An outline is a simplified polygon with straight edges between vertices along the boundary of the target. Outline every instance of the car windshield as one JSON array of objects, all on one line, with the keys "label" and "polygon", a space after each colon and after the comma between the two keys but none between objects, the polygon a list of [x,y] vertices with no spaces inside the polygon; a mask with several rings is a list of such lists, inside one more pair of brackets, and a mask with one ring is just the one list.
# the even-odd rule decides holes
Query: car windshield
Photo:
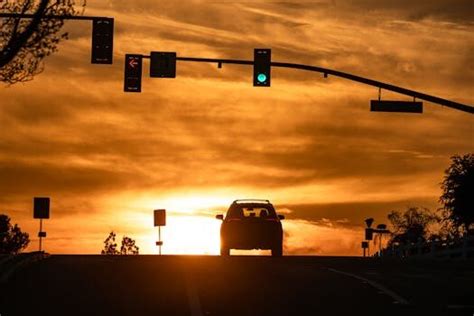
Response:
[{"label": "car windshield", "polygon": [[233,218],[237,219],[248,218],[263,218],[261,219],[269,218],[273,218],[273,219],[277,218],[276,212],[271,205],[242,205],[236,204],[238,205],[232,205],[227,213],[227,217],[233,219]]}]

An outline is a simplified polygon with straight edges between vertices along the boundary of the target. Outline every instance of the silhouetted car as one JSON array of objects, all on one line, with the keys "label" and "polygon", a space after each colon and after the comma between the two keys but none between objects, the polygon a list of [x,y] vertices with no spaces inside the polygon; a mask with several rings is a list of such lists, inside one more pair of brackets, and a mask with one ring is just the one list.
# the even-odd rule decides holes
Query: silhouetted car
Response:
[{"label": "silhouetted car", "polygon": [[280,220],[284,219],[284,215],[277,215],[273,206],[268,200],[250,200],[235,200],[230,206],[225,217],[222,215],[216,215],[216,218],[223,221],[221,226],[220,233],[221,244],[220,249],[221,255],[225,256],[230,254],[230,249],[271,249],[272,256],[282,256],[283,238],[283,232],[282,225]]}]

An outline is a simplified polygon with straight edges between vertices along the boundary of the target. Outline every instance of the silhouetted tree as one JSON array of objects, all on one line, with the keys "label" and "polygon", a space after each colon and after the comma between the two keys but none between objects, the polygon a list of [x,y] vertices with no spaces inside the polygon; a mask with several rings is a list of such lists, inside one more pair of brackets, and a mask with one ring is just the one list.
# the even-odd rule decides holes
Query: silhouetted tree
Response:
[{"label": "silhouetted tree", "polygon": [[441,186],[443,191],[440,201],[443,205],[444,215],[444,219],[453,223],[453,229],[460,233],[461,228],[467,231],[474,222],[474,154],[470,153],[462,156],[458,155],[451,157],[452,162],[449,168],[445,170],[445,176]]},{"label": "silhouetted tree", "polygon": [[414,243],[419,240],[426,241],[428,236],[428,226],[439,221],[439,217],[428,209],[415,207],[410,207],[405,212],[393,211],[387,216],[393,227],[391,240],[389,241],[389,245],[395,242],[404,243]]},{"label": "silhouetted tree", "polygon": [[139,247],[135,245],[135,240],[132,239],[128,237],[124,236],[122,239],[122,243],[120,253],[123,255],[127,255],[129,254],[134,255],[138,255],[139,253]]},{"label": "silhouetted tree", "polygon": [[30,241],[28,233],[22,232],[18,225],[16,223],[13,227],[10,223],[10,218],[6,215],[0,214],[0,254],[16,254],[20,252],[27,247]]},{"label": "silhouetted tree", "polygon": [[136,244],[135,240],[132,239],[126,236],[123,236],[121,244],[120,251],[117,250],[117,244],[115,241],[116,233],[112,231],[109,235],[104,242],[104,248],[101,252],[101,254],[108,255],[139,255],[139,248]]},{"label": "silhouetted tree", "polygon": [[[4,0],[0,2],[0,12],[7,13],[34,14],[34,18],[30,19],[8,18],[2,18],[0,25],[0,81],[10,84],[31,80],[36,75],[43,71],[43,59],[56,51],[58,43],[68,37],[68,33],[60,33],[60,30],[64,24],[64,20],[49,18],[42,18],[43,16],[52,15],[76,15],[80,13],[76,8],[74,0]],[[83,0],[82,4],[83,10],[87,2]]]},{"label": "silhouetted tree", "polygon": [[116,236],[115,232],[112,231],[106,239],[105,238],[104,244],[104,248],[101,252],[101,254],[106,255],[115,255],[119,254],[119,251],[117,249],[117,244],[115,241]]}]

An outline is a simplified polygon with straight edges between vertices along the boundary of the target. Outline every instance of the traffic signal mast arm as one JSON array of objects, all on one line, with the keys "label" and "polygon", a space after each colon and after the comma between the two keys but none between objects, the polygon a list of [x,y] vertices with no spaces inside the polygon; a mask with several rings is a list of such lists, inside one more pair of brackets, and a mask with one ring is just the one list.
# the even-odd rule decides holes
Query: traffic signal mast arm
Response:
[{"label": "traffic signal mast arm", "polygon": [[[474,114],[474,107],[469,105],[463,104],[412,90],[407,89],[393,85],[370,79],[335,70],[315,66],[291,63],[275,62],[271,62],[271,67],[289,68],[310,71],[324,74],[325,76],[330,75],[343,78],[390,91],[395,92],[415,98],[469,113]],[[220,69],[222,64],[254,65],[254,60],[248,60],[221,59],[207,58],[183,57],[176,57],[177,61],[197,62],[216,63]],[[150,58],[150,56],[143,56],[143,58]]]},{"label": "traffic signal mast arm", "polygon": [[[45,15],[40,17],[42,18],[40,19],[53,19],[74,20],[88,20],[90,21],[98,19],[107,19],[107,17],[89,16],[66,15],[65,15]],[[35,18],[36,14],[29,14],[7,13],[0,13],[0,18],[23,18],[30,19]]]}]

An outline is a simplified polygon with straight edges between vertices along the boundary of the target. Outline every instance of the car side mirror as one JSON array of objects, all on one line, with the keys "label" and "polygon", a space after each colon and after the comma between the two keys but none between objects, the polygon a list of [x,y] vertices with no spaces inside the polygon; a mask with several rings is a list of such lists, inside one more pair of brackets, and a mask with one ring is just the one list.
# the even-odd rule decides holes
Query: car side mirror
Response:
[{"label": "car side mirror", "polygon": [[278,215],[278,217],[280,220],[284,220],[285,218],[285,216],[283,215]]},{"label": "car side mirror", "polygon": [[219,220],[223,220],[224,218],[225,217],[221,214],[219,214],[214,217]]}]

